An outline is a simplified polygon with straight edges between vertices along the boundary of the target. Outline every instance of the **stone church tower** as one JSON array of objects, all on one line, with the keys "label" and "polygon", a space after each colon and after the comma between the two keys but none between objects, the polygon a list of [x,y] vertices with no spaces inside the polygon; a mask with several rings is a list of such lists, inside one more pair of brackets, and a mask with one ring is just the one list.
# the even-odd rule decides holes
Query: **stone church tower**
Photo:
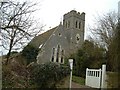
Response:
[{"label": "stone church tower", "polygon": [[73,50],[71,51],[76,51],[76,49],[80,48],[83,43],[84,39],[84,34],[85,20],[85,13],[79,14],[81,13],[74,11],[76,10],[73,10],[64,15],[63,24],[65,31],[66,36],[68,40],[70,47],[70,51]]},{"label": "stone church tower", "polygon": [[41,49],[40,50],[40,51],[37,57],[37,63],[39,63],[39,64],[51,61],[51,62],[64,63],[64,61],[65,57],[69,57],[70,55],[74,53],[80,48],[81,48],[82,45],[84,41],[84,37],[85,21],[85,14],[84,12],[80,14],[80,13],[74,10],[73,10],[69,12],[65,14],[64,13],[63,20],[63,25],[62,23],[54,28],[53,28],[42,34],[41,34],[33,39],[30,43],[31,44],[36,47]]}]

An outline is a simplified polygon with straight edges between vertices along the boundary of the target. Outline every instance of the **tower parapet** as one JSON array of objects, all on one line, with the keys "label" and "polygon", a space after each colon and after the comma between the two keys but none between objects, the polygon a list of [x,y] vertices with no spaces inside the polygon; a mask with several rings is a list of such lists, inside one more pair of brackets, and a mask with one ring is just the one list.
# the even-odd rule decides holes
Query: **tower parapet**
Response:
[{"label": "tower parapet", "polygon": [[85,13],[83,12],[81,13],[74,10],[71,10],[71,11],[65,14],[64,13],[63,22],[64,27],[68,28],[72,28],[76,26],[74,26],[76,22],[77,25],[76,21],[81,22],[81,21],[85,21]]}]

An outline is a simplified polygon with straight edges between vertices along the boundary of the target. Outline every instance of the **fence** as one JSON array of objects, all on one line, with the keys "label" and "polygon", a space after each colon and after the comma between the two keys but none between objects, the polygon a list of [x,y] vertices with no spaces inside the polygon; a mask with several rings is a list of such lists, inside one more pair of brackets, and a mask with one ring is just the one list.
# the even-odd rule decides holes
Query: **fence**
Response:
[{"label": "fence", "polygon": [[102,65],[102,70],[100,69],[88,69],[87,67],[86,72],[86,79],[85,84],[88,86],[95,88],[106,88],[106,65]]}]

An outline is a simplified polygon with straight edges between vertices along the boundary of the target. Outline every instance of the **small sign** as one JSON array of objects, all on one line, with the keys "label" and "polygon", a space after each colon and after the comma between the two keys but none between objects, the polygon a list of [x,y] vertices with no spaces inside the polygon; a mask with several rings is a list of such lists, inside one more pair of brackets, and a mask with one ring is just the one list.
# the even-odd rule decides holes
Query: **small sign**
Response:
[{"label": "small sign", "polygon": [[73,59],[69,59],[70,67],[71,71],[73,68]]}]

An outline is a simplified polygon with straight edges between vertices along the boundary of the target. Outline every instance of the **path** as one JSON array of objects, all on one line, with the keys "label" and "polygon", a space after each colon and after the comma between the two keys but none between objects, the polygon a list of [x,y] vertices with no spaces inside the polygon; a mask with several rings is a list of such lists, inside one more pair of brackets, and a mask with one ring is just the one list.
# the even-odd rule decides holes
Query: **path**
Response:
[{"label": "path", "polygon": [[88,86],[77,84],[79,83],[72,82],[72,86],[70,87],[75,88],[80,88],[80,90],[97,90],[99,89],[92,88]]}]

